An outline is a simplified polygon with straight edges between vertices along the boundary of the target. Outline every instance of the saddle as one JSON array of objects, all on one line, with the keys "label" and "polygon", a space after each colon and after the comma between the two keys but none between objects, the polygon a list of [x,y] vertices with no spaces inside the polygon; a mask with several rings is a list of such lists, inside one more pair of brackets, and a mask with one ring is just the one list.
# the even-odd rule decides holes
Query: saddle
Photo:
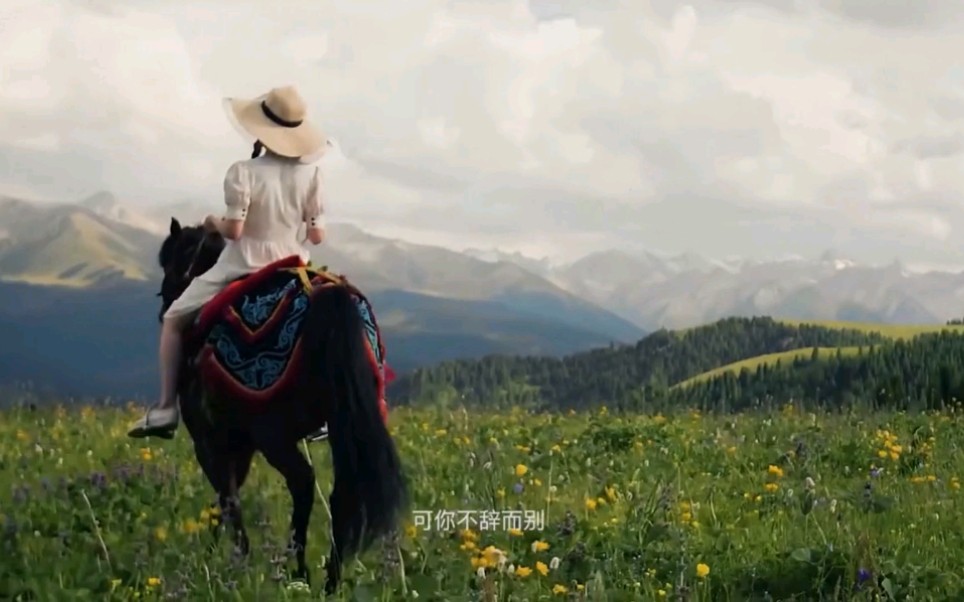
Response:
[{"label": "saddle", "polygon": [[305,264],[299,256],[291,256],[269,265],[250,275],[232,282],[203,307],[187,334],[186,341],[195,359],[195,364],[206,383],[255,411],[261,410],[273,399],[283,398],[288,391],[297,384],[302,363],[302,326],[314,293],[321,287],[336,285],[348,286],[365,327],[365,339],[374,376],[378,384],[379,403],[382,416],[387,419],[387,405],[385,401],[385,386],[394,376],[385,362],[385,349],[373,310],[367,298],[343,277]]}]

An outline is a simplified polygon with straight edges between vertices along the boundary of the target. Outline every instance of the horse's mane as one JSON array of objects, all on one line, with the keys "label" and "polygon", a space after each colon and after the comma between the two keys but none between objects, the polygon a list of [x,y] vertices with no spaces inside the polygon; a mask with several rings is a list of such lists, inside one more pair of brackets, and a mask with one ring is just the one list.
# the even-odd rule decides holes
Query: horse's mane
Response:
[{"label": "horse's mane", "polygon": [[[177,234],[169,234],[164,240],[158,253],[158,262],[161,267],[171,265],[178,250],[188,248],[193,249],[204,240],[205,235],[207,234],[203,226],[198,225],[194,226],[182,226]],[[219,234],[211,238],[220,245],[223,244],[223,239]]]}]

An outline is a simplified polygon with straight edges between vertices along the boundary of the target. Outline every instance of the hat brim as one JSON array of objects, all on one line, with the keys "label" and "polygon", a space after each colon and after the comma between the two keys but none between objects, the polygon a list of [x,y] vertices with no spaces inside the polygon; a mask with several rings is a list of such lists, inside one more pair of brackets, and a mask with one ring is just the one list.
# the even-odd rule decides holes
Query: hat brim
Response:
[{"label": "hat brim", "polygon": [[307,119],[296,127],[284,127],[273,122],[263,112],[261,104],[265,96],[254,99],[244,99],[228,98],[224,99],[224,105],[236,128],[251,138],[251,142],[258,140],[271,151],[279,155],[292,158],[297,158],[309,156],[318,157],[325,152],[327,145],[327,136]]}]

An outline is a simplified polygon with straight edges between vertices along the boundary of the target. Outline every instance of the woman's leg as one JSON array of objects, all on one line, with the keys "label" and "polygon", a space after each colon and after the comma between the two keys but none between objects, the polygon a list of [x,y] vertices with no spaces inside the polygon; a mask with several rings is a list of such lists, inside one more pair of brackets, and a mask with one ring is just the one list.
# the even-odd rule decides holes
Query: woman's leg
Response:
[{"label": "woman's leg", "polygon": [[159,346],[159,357],[161,385],[159,403],[147,411],[145,415],[133,425],[128,435],[134,437],[160,436],[166,438],[172,438],[179,421],[179,410],[177,402],[177,387],[182,359],[182,338],[184,331],[204,305],[221,289],[219,285],[196,278],[171,305],[163,316]]},{"label": "woman's leg", "polygon": [[159,403],[147,411],[144,417],[134,424],[128,434],[132,437],[145,437],[155,435],[167,438],[172,437],[179,421],[179,411],[177,403],[177,386],[182,356],[182,340],[183,332],[194,313],[173,313],[164,316],[161,331],[159,349],[159,362],[161,385]]}]

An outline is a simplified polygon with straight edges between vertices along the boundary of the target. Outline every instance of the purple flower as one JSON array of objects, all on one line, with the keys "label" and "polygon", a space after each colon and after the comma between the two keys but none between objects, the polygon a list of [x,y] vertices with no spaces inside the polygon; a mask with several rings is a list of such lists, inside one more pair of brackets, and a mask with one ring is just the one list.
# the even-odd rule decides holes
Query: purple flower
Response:
[{"label": "purple flower", "polygon": [[879,477],[882,472],[883,472],[883,469],[878,467],[874,467],[870,472],[870,476],[874,478]]},{"label": "purple flower", "polygon": [[862,567],[858,569],[857,576],[857,583],[858,585],[862,584],[867,581],[872,577],[872,573],[867,569]]},{"label": "purple flower", "polygon": [[521,494],[524,490],[524,486],[522,482],[517,482],[513,487],[513,491],[517,494]]}]

